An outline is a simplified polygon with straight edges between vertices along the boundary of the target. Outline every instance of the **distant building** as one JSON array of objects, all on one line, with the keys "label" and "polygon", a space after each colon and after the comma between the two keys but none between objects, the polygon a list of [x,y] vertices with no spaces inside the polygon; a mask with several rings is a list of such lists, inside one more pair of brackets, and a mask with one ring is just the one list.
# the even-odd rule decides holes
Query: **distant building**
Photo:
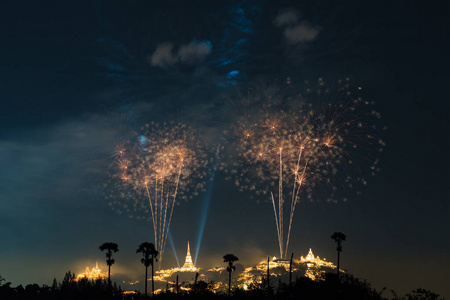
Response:
[{"label": "distant building", "polygon": [[327,260],[325,259],[321,260],[319,256],[315,257],[313,253],[311,247],[306,257],[301,256],[300,261],[300,263],[305,264],[306,264],[307,269],[305,272],[305,276],[310,278],[313,280],[317,280],[321,278],[322,277],[318,276],[325,272],[325,269],[335,269],[336,267],[333,263],[325,261]]},{"label": "distant building", "polygon": [[[321,280],[322,276],[325,272],[336,268],[332,263],[320,258],[319,256],[315,256],[310,248],[306,257],[301,256],[300,259],[293,259],[292,266],[292,272],[309,278],[313,280]],[[254,267],[247,267],[240,275],[238,280],[242,286],[250,284],[256,277],[266,275],[268,264],[267,260],[264,260]],[[273,257],[269,264],[270,275],[276,277],[282,277],[288,274],[290,266],[290,259],[278,259]]]},{"label": "distant building", "polygon": [[80,274],[77,276],[77,280],[83,279],[85,278],[91,280],[101,279],[109,277],[107,276],[109,275],[105,272],[102,272],[100,268],[98,266],[98,262],[96,262],[96,266],[89,270],[89,267],[86,267],[86,269],[84,273]]},{"label": "distant building", "polygon": [[199,270],[193,265],[192,259],[190,253],[189,241],[188,240],[187,253],[184,265],[179,270],[179,271],[184,272],[195,272]]},{"label": "distant building", "polygon": [[185,260],[185,262],[181,268],[177,267],[178,268],[174,268],[156,271],[156,275],[154,278],[155,281],[159,281],[164,282],[168,281],[171,279],[173,280],[172,276],[176,273],[187,273],[192,272],[194,273],[199,271],[200,269],[195,267],[193,263],[192,258],[190,252],[190,250],[189,241],[187,247],[187,252]]}]

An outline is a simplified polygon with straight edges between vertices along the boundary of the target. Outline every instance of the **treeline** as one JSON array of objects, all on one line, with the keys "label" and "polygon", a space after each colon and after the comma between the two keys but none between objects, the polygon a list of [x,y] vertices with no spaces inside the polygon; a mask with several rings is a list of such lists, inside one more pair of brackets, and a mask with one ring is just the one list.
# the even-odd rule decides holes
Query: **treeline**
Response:
[{"label": "treeline", "polygon": [[[121,289],[115,284],[109,288],[108,281],[100,279],[94,280],[82,279],[76,280],[75,274],[68,271],[65,275],[63,281],[58,283],[55,278],[51,286],[46,285],[30,284],[24,287],[20,285],[16,287],[11,287],[11,282],[7,282],[0,285],[0,299],[4,300],[15,299],[20,300],[25,299],[29,300],[40,299],[44,300],[63,299],[123,299]],[[0,282],[7,281],[0,276]]]},{"label": "treeline", "polygon": [[126,294],[115,283],[110,286],[107,280],[91,280],[85,279],[75,280],[75,274],[68,271],[62,282],[58,283],[55,278],[51,286],[45,285],[30,284],[25,286],[12,287],[10,283],[0,276],[0,300],[18,300],[25,299],[30,300],[77,299],[96,300],[107,299],[130,300],[149,299],[153,298],[162,300],[167,299],[265,299],[330,300],[340,299],[351,300],[445,300],[437,294],[431,291],[423,289],[417,289],[403,296],[398,296],[394,291],[378,290],[374,289],[369,282],[356,278],[350,274],[340,275],[338,283],[336,274],[327,273],[321,281],[314,281],[306,277],[297,278],[291,284],[279,283],[277,287],[272,284],[268,287],[264,280],[248,286],[246,290],[238,288],[232,289],[230,297],[227,292],[213,291],[214,282],[197,281],[197,283],[188,285],[189,291],[180,289],[178,293],[171,291],[175,290],[168,286],[166,290],[152,297],[141,293],[131,294]]}]

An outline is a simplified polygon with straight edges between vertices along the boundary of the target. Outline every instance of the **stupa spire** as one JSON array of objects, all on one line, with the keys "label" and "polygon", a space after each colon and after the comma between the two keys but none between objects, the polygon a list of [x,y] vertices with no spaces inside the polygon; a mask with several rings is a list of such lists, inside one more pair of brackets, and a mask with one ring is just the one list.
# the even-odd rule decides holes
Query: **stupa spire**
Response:
[{"label": "stupa spire", "polygon": [[315,257],[313,253],[311,248],[310,248],[308,253],[306,257],[306,260],[312,261],[316,258]]},{"label": "stupa spire", "polygon": [[193,269],[192,270],[196,269],[193,263],[192,258],[190,253],[190,249],[189,242],[188,240],[187,253],[184,265],[183,264],[182,269],[186,270],[190,269],[189,270]]}]

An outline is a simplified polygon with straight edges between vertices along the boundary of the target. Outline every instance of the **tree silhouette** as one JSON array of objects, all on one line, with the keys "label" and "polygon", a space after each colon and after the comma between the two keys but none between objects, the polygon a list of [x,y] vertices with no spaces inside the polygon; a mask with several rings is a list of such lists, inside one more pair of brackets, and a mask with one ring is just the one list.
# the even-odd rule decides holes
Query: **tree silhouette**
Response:
[{"label": "tree silhouette", "polygon": [[335,240],[335,241],[337,244],[338,259],[337,260],[337,280],[339,281],[340,260],[340,252],[342,252],[342,244],[341,246],[342,241],[345,241],[346,237],[346,235],[340,232],[334,232],[332,236],[331,235],[331,239]]},{"label": "tree silhouette", "polygon": [[231,290],[231,272],[235,270],[235,266],[233,264],[234,262],[240,260],[233,254],[227,254],[222,258],[224,258],[224,262],[228,263],[227,270],[229,273],[229,281],[228,292],[228,296],[230,296]]},{"label": "tree silhouette", "polygon": [[439,294],[437,294],[429,290],[428,290],[420,288],[413,290],[411,294],[406,294],[405,299],[410,300],[444,300],[444,298],[439,298]]},{"label": "tree silhouette", "polygon": [[142,242],[144,243],[141,243],[136,251],[136,253],[142,253],[143,257],[141,261],[145,266],[145,295],[147,295],[147,280],[148,274],[147,272],[150,265],[152,266],[152,295],[154,295],[154,267],[153,269],[154,264],[154,260],[156,260],[156,256],[158,255],[158,252],[155,247],[154,244],[146,242]]},{"label": "tree silhouette", "polygon": [[108,266],[108,284],[109,288],[111,288],[110,271],[111,265],[114,264],[115,260],[113,259],[112,258],[113,252],[118,252],[118,246],[116,243],[110,242],[105,242],[107,243],[103,243],[99,248],[101,251],[105,251],[106,249],[106,255],[107,259],[106,262]]},{"label": "tree silhouette", "polygon": [[291,287],[292,283],[292,269],[293,259],[294,253],[292,252],[290,260],[289,271],[289,284]]}]

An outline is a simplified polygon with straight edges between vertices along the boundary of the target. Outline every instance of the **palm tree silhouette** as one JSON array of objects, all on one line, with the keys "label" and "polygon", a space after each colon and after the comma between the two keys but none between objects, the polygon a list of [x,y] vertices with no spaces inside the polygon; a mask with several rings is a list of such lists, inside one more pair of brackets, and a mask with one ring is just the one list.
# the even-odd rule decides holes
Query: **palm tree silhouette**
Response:
[{"label": "palm tree silhouette", "polygon": [[106,260],[108,267],[108,284],[109,288],[111,288],[110,271],[111,265],[114,264],[115,260],[113,259],[112,258],[113,252],[118,252],[118,246],[116,243],[110,242],[105,242],[107,243],[103,243],[99,248],[102,252],[103,251],[107,250],[106,253],[107,260]]},{"label": "palm tree silhouette", "polygon": [[142,253],[143,257],[141,260],[145,267],[145,295],[147,295],[147,286],[148,268],[151,264],[152,268],[152,295],[154,295],[154,271],[153,273],[154,260],[158,261],[157,260],[156,257],[158,254],[158,252],[155,247],[154,244],[146,242],[142,242],[144,243],[141,243],[136,251],[136,253]]},{"label": "palm tree silhouette", "polygon": [[227,270],[229,273],[229,281],[228,296],[230,296],[231,288],[231,272],[235,270],[235,266],[233,264],[234,262],[240,260],[233,254],[227,254],[222,258],[224,258],[224,262],[228,263]]},{"label": "palm tree silhouette", "polygon": [[331,239],[335,240],[335,241],[337,244],[338,259],[337,260],[337,278],[339,282],[340,259],[340,252],[342,252],[342,244],[341,246],[342,241],[345,241],[346,237],[346,235],[340,232],[334,232],[332,236],[331,235]]}]

